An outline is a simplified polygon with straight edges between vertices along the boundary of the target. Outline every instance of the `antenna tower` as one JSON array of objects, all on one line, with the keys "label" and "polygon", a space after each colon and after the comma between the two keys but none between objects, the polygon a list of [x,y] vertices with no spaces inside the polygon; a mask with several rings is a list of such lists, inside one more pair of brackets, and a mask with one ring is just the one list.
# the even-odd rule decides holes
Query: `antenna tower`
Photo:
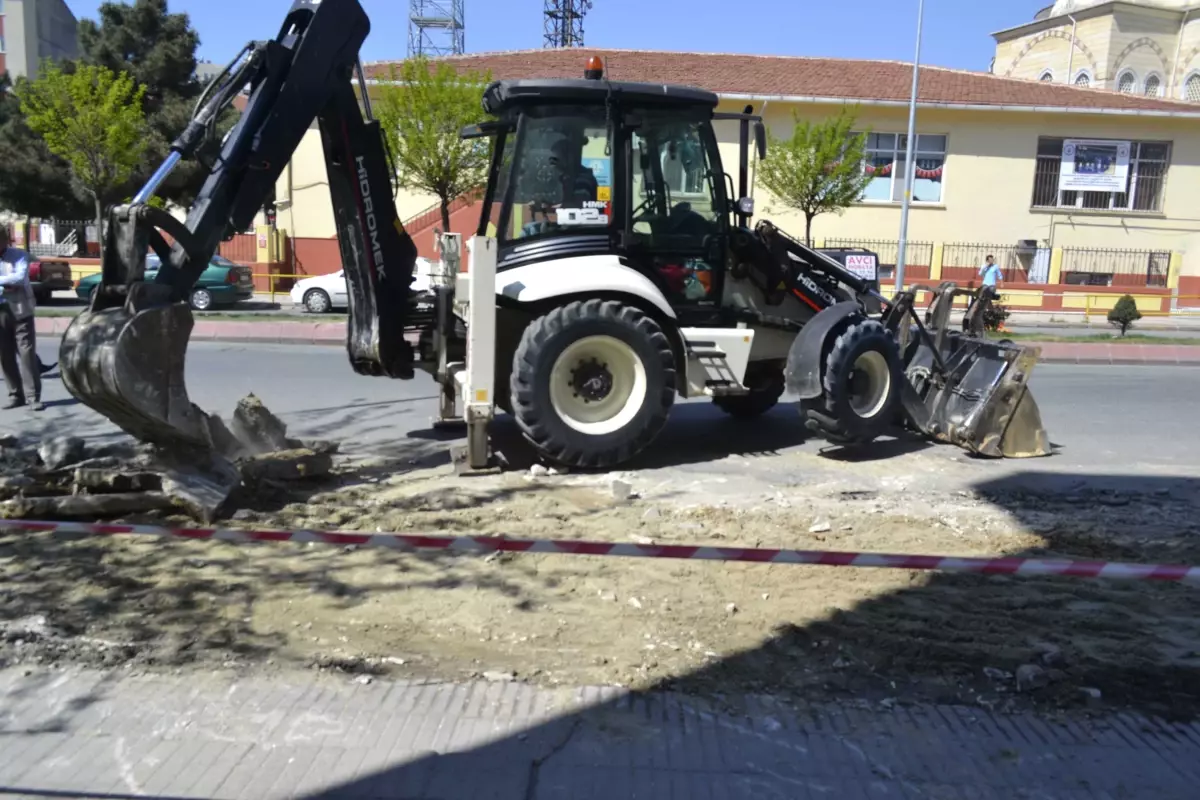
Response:
[{"label": "antenna tower", "polygon": [[544,48],[556,48],[579,47],[584,46],[584,32],[583,21],[586,14],[593,7],[593,0],[545,0],[544,9]]},{"label": "antenna tower", "polygon": [[462,55],[465,51],[464,0],[410,0],[408,57],[432,57]]}]

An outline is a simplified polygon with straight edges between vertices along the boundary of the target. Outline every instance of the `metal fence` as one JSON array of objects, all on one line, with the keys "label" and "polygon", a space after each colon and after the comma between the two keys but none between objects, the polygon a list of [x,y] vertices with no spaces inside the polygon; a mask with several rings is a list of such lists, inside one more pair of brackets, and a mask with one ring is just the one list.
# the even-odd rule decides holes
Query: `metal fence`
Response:
[{"label": "metal fence", "polygon": [[45,258],[50,257],[68,258],[94,256],[99,256],[99,243],[94,220],[60,219],[50,219],[33,222],[27,227],[24,249],[33,256]]},{"label": "metal fence", "polygon": [[[896,265],[898,258],[899,240],[885,240],[834,238],[825,240],[824,247],[829,248],[860,248],[869,250],[877,254],[879,277],[883,279],[894,278]],[[915,267],[928,269],[932,262],[933,242],[922,242],[908,241],[906,247],[905,270]],[[924,277],[916,274],[910,277]]]},{"label": "metal fence", "polygon": [[979,270],[986,262],[987,256],[991,255],[1001,268],[1004,282],[1037,283],[1048,283],[1051,250],[1031,244],[1027,246],[971,242],[945,243],[943,250],[943,278],[957,281],[972,280],[979,277]]},{"label": "metal fence", "polygon": [[237,234],[231,240],[221,242],[218,251],[224,257],[239,264],[249,265],[258,261],[258,243],[256,234]]},{"label": "metal fence", "polygon": [[1167,284],[1169,264],[1171,255],[1169,251],[1092,248],[1063,248],[1062,282],[1066,284],[1094,286],[1119,286],[1165,288]]}]

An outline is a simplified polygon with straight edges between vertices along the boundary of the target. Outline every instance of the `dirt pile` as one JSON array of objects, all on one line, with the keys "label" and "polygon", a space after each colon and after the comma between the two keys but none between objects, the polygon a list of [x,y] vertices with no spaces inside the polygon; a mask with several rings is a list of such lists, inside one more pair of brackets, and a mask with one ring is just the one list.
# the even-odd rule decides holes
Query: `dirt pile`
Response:
[{"label": "dirt pile", "polygon": [[207,524],[232,513],[234,492],[241,487],[253,491],[279,483],[323,476],[330,473],[338,445],[327,442],[305,442],[287,437],[286,426],[255,397],[251,395],[239,402],[228,426],[220,423],[219,452],[183,452],[130,443],[94,448],[77,437],[55,437],[27,444],[11,436],[0,440],[0,518],[49,520],[72,519],[97,519],[148,512],[177,512]]}]

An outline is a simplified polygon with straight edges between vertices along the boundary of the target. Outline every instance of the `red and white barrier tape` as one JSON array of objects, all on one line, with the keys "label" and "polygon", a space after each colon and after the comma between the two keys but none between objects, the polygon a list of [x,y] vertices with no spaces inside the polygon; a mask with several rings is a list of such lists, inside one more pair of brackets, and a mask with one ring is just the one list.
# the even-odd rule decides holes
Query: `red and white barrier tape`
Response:
[{"label": "red and white barrier tape", "polygon": [[1005,575],[1056,575],[1077,577],[1165,581],[1200,585],[1200,567],[1012,557],[984,558],[759,548],[740,548],[682,545],[648,545],[587,541],[514,539],[488,536],[458,537],[304,530],[292,531],[192,528],[173,528],[139,525],[0,520],[0,531],[49,532],[70,536],[101,536],[128,535],[244,543],[261,542],[313,543],[338,546],[356,545],[405,551],[434,550],[479,553],[506,552],[703,560],[844,567],[878,568]]}]

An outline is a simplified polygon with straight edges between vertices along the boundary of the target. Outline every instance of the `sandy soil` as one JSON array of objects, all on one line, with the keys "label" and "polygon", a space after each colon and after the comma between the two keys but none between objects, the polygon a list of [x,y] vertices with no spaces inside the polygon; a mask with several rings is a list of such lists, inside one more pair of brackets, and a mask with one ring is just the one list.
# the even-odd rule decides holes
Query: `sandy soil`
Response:
[{"label": "sandy soil", "polygon": [[[809,697],[850,694],[883,702],[954,699],[997,707],[1018,704],[1123,705],[1176,714],[1200,711],[1200,588],[1064,579],[956,576],[900,571],[557,556],[473,556],[285,545],[246,546],[131,539],[65,541],[42,535],[0,535],[0,662],[77,662],[152,668],[317,669],[440,679],[480,676],[568,684],[666,685],[697,692],[763,691]],[[1194,499],[1163,490],[1142,495],[990,496],[931,488],[924,491],[815,479],[715,507],[695,492],[616,499],[606,476],[454,478],[445,467],[393,473],[389,465],[350,468],[335,481],[250,496],[234,524],[261,527],[506,534],[510,536],[972,555],[1051,553],[1089,558],[1200,564]]]}]

